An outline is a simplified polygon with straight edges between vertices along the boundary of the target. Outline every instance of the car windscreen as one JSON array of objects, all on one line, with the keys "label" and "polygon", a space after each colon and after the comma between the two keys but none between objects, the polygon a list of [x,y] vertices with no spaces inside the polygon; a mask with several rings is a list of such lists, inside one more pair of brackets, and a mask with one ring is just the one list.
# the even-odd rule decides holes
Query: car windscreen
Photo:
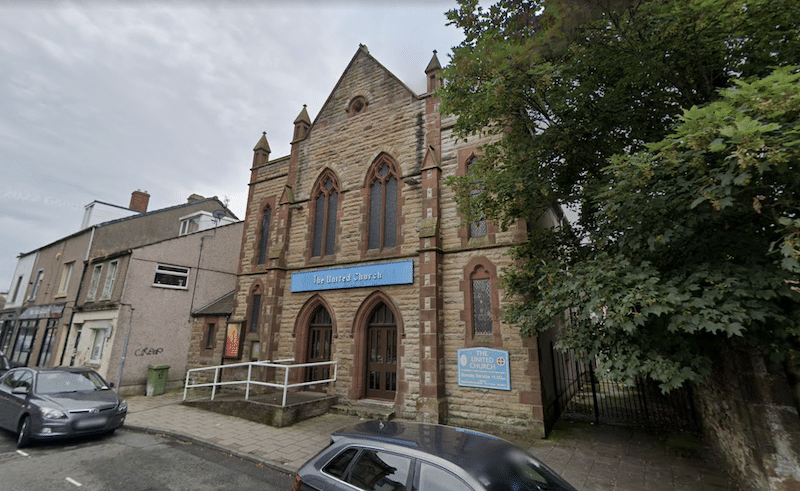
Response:
[{"label": "car windscreen", "polygon": [[93,372],[48,372],[39,374],[37,382],[37,392],[41,394],[52,394],[66,392],[74,392],[100,390],[108,388],[104,382],[98,375]]}]

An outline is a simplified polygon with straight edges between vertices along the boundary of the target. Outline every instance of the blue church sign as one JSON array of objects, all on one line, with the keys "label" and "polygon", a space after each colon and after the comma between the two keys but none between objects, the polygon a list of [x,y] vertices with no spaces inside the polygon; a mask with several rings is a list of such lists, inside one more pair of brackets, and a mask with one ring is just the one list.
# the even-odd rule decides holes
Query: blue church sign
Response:
[{"label": "blue church sign", "polygon": [[413,260],[399,261],[311,271],[296,272],[291,274],[291,292],[301,292],[390,285],[405,284],[413,284]]},{"label": "blue church sign", "polygon": [[458,385],[461,386],[503,390],[510,390],[509,361],[509,356],[507,351],[485,348],[468,348],[458,350]]}]

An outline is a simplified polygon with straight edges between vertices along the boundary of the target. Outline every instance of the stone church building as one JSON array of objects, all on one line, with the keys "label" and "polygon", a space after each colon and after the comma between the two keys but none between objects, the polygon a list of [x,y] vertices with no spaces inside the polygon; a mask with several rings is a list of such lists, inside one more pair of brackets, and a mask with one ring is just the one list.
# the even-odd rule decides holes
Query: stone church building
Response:
[{"label": "stone church building", "polygon": [[[480,157],[485,138],[457,139],[453,131],[454,117],[441,115],[434,90],[440,85],[440,65],[435,53],[425,71],[428,92],[418,95],[387,70],[361,45],[313,122],[304,106],[295,120],[290,155],[272,159],[266,134],[255,145],[237,282],[226,332],[215,331],[218,340],[227,333],[233,344],[195,337],[210,349],[226,343],[223,362],[293,359],[295,364],[329,360],[338,361],[337,380],[323,387],[343,404],[355,404],[362,400],[382,401],[403,418],[543,436],[543,387],[537,338],[521,339],[517,327],[505,324],[500,313],[506,302],[498,276],[511,264],[507,247],[525,239],[527,223],[520,222],[505,232],[486,220],[468,223],[455,207],[454,192],[443,183],[447,177],[468,173],[471,162]],[[556,211],[540,219],[536,226],[556,226],[562,217]],[[311,380],[328,375],[323,369],[297,372]]]}]

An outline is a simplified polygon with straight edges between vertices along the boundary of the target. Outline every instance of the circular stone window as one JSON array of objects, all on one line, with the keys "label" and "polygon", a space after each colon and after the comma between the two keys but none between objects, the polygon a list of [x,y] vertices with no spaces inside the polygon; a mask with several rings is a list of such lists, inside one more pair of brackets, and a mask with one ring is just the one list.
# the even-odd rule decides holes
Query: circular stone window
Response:
[{"label": "circular stone window", "polygon": [[349,105],[348,112],[350,116],[352,116],[361,113],[367,106],[366,100],[362,96],[358,96],[351,101]]}]

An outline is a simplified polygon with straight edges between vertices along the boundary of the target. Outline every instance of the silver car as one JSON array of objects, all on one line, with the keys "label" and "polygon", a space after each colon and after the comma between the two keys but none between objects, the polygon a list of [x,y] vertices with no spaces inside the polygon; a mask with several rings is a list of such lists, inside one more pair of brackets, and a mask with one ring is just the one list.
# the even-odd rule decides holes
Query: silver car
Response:
[{"label": "silver car", "polygon": [[127,412],[127,403],[115,393],[99,374],[88,368],[66,367],[48,368],[25,367],[8,370],[0,379],[0,427],[18,434],[17,447],[23,447],[31,441],[113,432],[123,425]]},{"label": "silver car", "polygon": [[576,491],[574,487],[542,463],[512,443],[488,434],[455,427],[422,423],[395,421],[367,421],[333,432],[329,445],[301,467],[297,474],[292,490],[301,491],[465,491]]}]

